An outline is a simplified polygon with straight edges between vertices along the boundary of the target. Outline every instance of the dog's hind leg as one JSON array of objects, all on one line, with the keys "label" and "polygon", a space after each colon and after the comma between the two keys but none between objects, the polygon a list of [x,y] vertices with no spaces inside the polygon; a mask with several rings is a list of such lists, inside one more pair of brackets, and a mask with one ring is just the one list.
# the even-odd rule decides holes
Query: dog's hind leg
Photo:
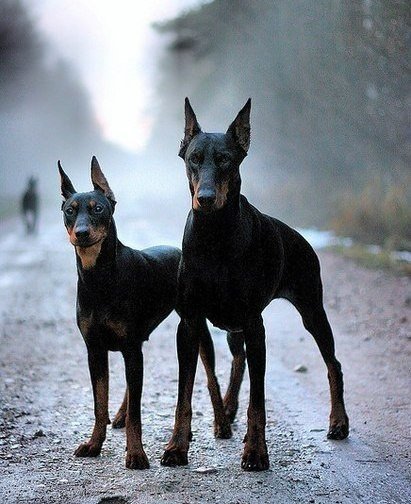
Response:
[{"label": "dog's hind leg", "polygon": [[114,418],[112,422],[112,428],[118,429],[126,427],[125,426],[126,422],[127,408],[128,388],[126,388],[125,394],[121,405]]},{"label": "dog's hind leg", "polygon": [[343,439],[347,437],[349,432],[349,420],[345,410],[343,394],[343,375],[340,364],[335,355],[335,346],[333,334],[323,306],[323,292],[319,261],[314,251],[302,241],[294,243],[295,249],[289,259],[289,270],[285,272],[286,283],[288,287],[282,297],[286,298],[294,305],[301,315],[304,326],[314,337],[327,368],[331,400],[331,408],[329,430],[327,435],[328,439]]},{"label": "dog's hind leg", "polygon": [[299,285],[299,289],[287,298],[297,309],[301,315],[304,326],[313,336],[318,346],[324,361],[327,366],[331,400],[331,408],[329,430],[327,436],[330,439],[343,439],[347,437],[349,432],[349,420],[345,410],[343,394],[343,375],[340,364],[335,355],[335,347],[333,334],[323,306],[322,285],[319,273],[316,275],[310,275],[309,281],[302,281]]},{"label": "dog's hind leg", "polygon": [[204,366],[207,376],[209,392],[214,412],[214,434],[216,438],[227,439],[231,438],[232,434],[230,422],[225,413],[223,401],[221,396],[220,387],[215,372],[215,356],[213,343],[205,318],[200,335],[200,356]]},{"label": "dog's hind leg", "polygon": [[345,410],[343,391],[343,375],[340,364],[335,355],[335,348],[333,334],[324,309],[322,305],[311,308],[303,307],[305,308],[297,307],[302,316],[304,326],[313,336],[318,346],[324,361],[327,367],[331,399],[331,408],[329,430],[327,436],[330,439],[343,439],[347,437],[349,432],[349,420]]},{"label": "dog's hind leg", "polygon": [[244,336],[243,332],[234,333],[228,332],[227,335],[227,341],[233,357],[231,368],[230,379],[226,394],[225,393],[224,402],[225,412],[231,423],[234,421],[238,408],[238,397],[244,373],[246,356],[244,348]]}]

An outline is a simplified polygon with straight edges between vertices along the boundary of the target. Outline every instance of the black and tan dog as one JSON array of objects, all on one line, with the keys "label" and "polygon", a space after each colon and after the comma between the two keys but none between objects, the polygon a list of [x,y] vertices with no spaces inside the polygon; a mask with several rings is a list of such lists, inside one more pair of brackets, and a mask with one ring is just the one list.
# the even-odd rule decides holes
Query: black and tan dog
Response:
[{"label": "black and tan dog", "polygon": [[[148,339],[150,334],[170,313],[176,306],[177,273],[181,254],[180,249],[164,246],[154,247],[138,251],[125,246],[118,240],[113,215],[116,202],[112,191],[94,156],[91,165],[91,178],[94,188],[91,192],[77,193],[59,163],[64,220],[71,244],[75,247],[78,273],[77,308],[77,322],[87,347],[89,368],[94,393],[95,425],[90,440],[80,445],[75,452],[76,456],[83,457],[98,456],[106,435],[106,426],[110,423],[108,411],[108,351],[121,351],[125,362],[127,389],[123,402],[113,422],[113,427],[126,427],[127,444],[126,467],[136,469],[146,469],[149,465],[142,443],[141,412],[141,400],[143,377],[142,343]],[[231,434],[230,425],[225,416],[219,388],[214,372],[214,353],[211,337],[207,329],[201,341],[201,353],[207,374],[210,392],[215,412],[215,427],[217,436],[226,437]]]},{"label": "black and tan dog", "polygon": [[238,396],[246,358],[250,377],[250,397],[248,411],[248,424],[242,460],[242,468],[249,471],[265,470],[270,466],[265,436],[266,419],[264,386],[266,357],[265,332],[261,312],[274,298],[284,298],[290,301],[301,314],[304,326],[314,337],[327,367],[331,396],[331,411],[328,438],[341,439],[347,437],[349,428],[343,397],[343,380],[341,367],[335,356],[333,335],[323,307],[322,285],[318,258],[312,248],[302,236],[282,222],[261,213],[240,194],[241,183],[239,166],[247,154],[250,142],[250,99],[225,133],[203,133],[187,98],[185,109],[185,134],[179,154],[185,161],[192,199],[192,209],[188,216],[183,241],[182,262],[180,267],[177,304],[181,319],[178,330],[180,377],[179,391],[174,430],[162,459],[162,465],[186,465],[190,438],[191,400],[201,330],[205,317],[218,327],[228,331],[228,342],[234,357],[229,387],[224,402],[228,417],[233,421],[238,405]]},{"label": "black and tan dog", "polygon": [[87,347],[89,368],[94,394],[95,425],[90,440],[80,445],[74,453],[78,457],[98,456],[106,435],[106,427],[110,422],[108,412],[108,351],[122,351],[125,363],[127,390],[124,400],[113,422],[113,427],[123,427],[126,423],[127,446],[126,467],[142,469],[150,466],[143,448],[141,436],[141,399],[143,376],[143,364],[142,345],[152,331],[175,309],[177,272],[181,254],[178,249],[170,247],[155,247],[139,251],[126,247],[118,240],[113,215],[116,202],[113,194],[103,174],[95,157],[92,158],[91,177],[94,188],[92,192],[78,193],[58,162],[61,179],[61,190],[64,200],[62,207],[65,223],[71,244],[75,247],[78,273],[77,308],[77,322]]}]

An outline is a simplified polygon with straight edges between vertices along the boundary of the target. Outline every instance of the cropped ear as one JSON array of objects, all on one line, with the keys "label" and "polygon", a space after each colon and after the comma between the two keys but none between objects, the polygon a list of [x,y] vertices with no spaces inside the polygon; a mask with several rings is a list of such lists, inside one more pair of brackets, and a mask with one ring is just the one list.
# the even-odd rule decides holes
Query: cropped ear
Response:
[{"label": "cropped ear", "polygon": [[72,195],[76,193],[76,191],[73,186],[72,183],[67,175],[64,171],[61,165],[60,160],[58,160],[58,167],[61,179],[61,193],[63,197],[65,200],[69,199]]},{"label": "cropped ear", "polygon": [[243,150],[246,155],[250,145],[250,118],[251,102],[251,98],[249,98],[244,106],[240,111],[235,119],[231,124],[228,129],[226,134],[230,135],[234,140]]},{"label": "cropped ear", "polygon": [[105,177],[95,156],[93,156],[91,163],[91,179],[95,190],[98,190],[104,193],[105,196],[115,205],[116,203],[114,194],[111,189]]},{"label": "cropped ear", "polygon": [[184,158],[187,148],[192,139],[201,132],[201,128],[198,122],[195,114],[192,108],[188,98],[186,96],[185,101],[185,129],[184,131],[185,135],[183,140],[181,141],[179,154],[178,155],[182,158]]}]

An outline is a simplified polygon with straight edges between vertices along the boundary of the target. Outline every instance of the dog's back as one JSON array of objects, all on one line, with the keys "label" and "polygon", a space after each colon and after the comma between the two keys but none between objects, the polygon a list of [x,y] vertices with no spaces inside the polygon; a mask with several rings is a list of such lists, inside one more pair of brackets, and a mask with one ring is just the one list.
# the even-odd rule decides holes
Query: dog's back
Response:
[{"label": "dog's back", "polygon": [[[177,272],[182,252],[178,248],[167,246],[156,246],[141,250],[132,249],[119,243],[116,260],[117,265],[116,272],[117,277],[116,286],[108,295],[109,299],[117,305],[127,320],[133,319],[138,326],[143,339],[148,339],[150,332],[175,308],[177,292]],[[101,305],[99,309],[104,309]]]}]

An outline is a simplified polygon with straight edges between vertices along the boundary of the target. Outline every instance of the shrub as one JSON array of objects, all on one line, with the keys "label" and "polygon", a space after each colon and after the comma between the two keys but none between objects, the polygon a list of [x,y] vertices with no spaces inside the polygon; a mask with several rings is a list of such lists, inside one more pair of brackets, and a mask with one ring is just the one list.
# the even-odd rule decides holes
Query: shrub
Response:
[{"label": "shrub", "polygon": [[338,235],[348,236],[362,243],[379,245],[391,250],[398,249],[411,250],[411,213],[410,198],[407,192],[407,184],[398,184],[384,185],[379,178],[371,182],[358,194],[352,192],[343,196],[337,206],[336,214],[331,223],[332,228]]}]

